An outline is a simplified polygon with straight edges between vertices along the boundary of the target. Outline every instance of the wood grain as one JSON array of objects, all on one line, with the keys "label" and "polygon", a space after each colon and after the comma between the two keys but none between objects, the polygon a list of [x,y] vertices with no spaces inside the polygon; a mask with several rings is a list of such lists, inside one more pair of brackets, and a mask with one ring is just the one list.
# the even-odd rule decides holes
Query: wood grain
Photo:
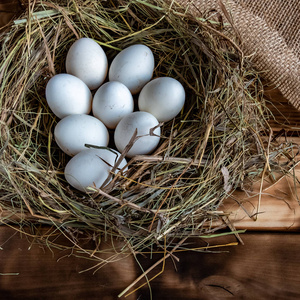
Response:
[{"label": "wood grain", "polygon": [[[298,164],[292,171],[285,176],[280,178],[275,184],[267,180],[264,181],[260,199],[260,187],[261,181],[259,180],[253,185],[252,189],[247,192],[237,191],[229,198],[225,201],[221,207],[224,211],[230,214],[229,218],[234,225],[238,229],[246,228],[252,230],[264,230],[300,231],[300,184],[295,182],[295,178],[300,178],[300,164]],[[300,145],[300,137],[290,137],[289,140]],[[298,160],[300,160],[300,156],[296,156]]]},{"label": "wood grain", "polygon": [[[287,300],[300,298],[300,238],[300,234],[263,233],[246,233],[242,235],[245,245],[214,249],[214,252],[201,252],[175,253],[180,262],[167,260],[164,272],[151,282],[151,291],[147,285],[125,299],[150,299],[150,292],[154,299],[188,300],[193,299],[278,299]],[[94,274],[90,272],[78,273],[86,269],[95,263],[74,257],[67,257],[65,252],[52,249],[53,253],[47,248],[37,245],[32,245],[29,249],[29,243],[24,237],[22,238],[12,230],[6,227],[1,227],[1,243],[0,262],[1,268],[0,283],[1,299],[43,299],[47,300],[64,299],[103,299],[108,300],[117,299],[117,295],[142,273],[132,257],[107,265]],[[136,257],[145,270],[162,256],[158,254],[151,257]],[[235,240],[232,236],[221,239],[201,241],[196,241],[197,245],[202,246],[207,243],[211,245],[231,242]],[[149,277],[156,275],[161,269],[161,264],[151,273]]]},{"label": "wood grain", "polygon": [[[258,196],[253,196],[257,194],[258,188],[250,193],[250,197],[244,193],[237,192],[223,204],[222,209],[230,214],[230,220],[235,223],[236,228],[247,228],[253,230],[300,230],[300,217],[299,204],[296,198],[296,194],[299,194],[299,189],[292,191],[290,187],[292,186],[291,179],[286,178],[271,189],[263,193],[260,203],[259,211],[257,211],[258,203]],[[296,136],[289,139],[294,139],[296,143],[300,144],[300,112],[293,107],[282,95],[279,90],[273,86],[265,84],[265,93],[267,100],[268,106],[275,118],[269,121],[275,130],[279,130],[284,127],[287,131],[285,135]],[[0,0],[0,27],[7,23],[13,16],[20,12],[22,8],[22,1],[16,1]],[[259,213],[257,221],[253,221],[253,218],[248,217],[258,212]],[[299,176],[299,166],[296,171]]]},{"label": "wood grain", "polygon": [[269,86],[265,86],[264,94],[265,94],[267,101],[267,106],[271,112],[273,116],[270,120],[270,125],[274,128],[278,129],[285,128],[291,133],[295,130],[298,131],[300,130],[300,111],[295,108],[286,100],[278,89],[271,85]]}]

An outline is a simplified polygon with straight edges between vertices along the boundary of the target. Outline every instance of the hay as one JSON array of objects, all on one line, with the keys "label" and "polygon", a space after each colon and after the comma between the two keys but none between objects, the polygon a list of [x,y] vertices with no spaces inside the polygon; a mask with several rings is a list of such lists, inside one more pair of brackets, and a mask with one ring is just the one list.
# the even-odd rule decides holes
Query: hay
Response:
[{"label": "hay", "polygon": [[[6,213],[2,215],[1,222],[21,226],[30,224],[37,237],[42,238],[34,230],[41,224],[50,225],[73,242],[74,252],[83,250],[78,242],[79,234],[92,240],[115,237],[124,239],[124,247],[116,250],[122,253],[138,253],[151,250],[153,246],[170,251],[180,248],[187,237],[207,237],[219,228],[212,227],[213,222],[227,218],[220,208],[224,200],[237,189],[249,189],[253,181],[263,177],[275,177],[275,173],[286,174],[294,161],[293,144],[281,146],[274,140],[267,120],[272,117],[266,108],[260,76],[251,66],[251,61],[240,51],[238,39],[233,35],[230,25],[206,15],[196,19],[174,2],[136,0],[132,1],[32,1],[25,14],[15,21],[9,29],[1,34],[2,49],[0,55],[1,100],[0,207]],[[53,138],[53,130],[58,120],[48,108],[45,98],[45,87],[49,78],[55,74],[65,72],[64,62],[68,49],[77,38],[86,36],[95,39],[104,49],[110,61],[122,49],[135,43],[145,44],[153,50],[156,64],[154,77],[169,76],[178,79],[185,87],[187,98],[185,107],[176,119],[162,125],[163,136],[157,150],[151,155],[134,157],[128,164],[129,172],[125,177],[120,174],[112,174],[113,182],[103,189],[94,189],[95,193],[89,195],[78,192],[68,186],[63,176],[63,170],[69,158],[60,151]],[[92,257],[96,258],[100,251],[96,248],[83,251]],[[58,246],[47,237],[47,244]]]}]

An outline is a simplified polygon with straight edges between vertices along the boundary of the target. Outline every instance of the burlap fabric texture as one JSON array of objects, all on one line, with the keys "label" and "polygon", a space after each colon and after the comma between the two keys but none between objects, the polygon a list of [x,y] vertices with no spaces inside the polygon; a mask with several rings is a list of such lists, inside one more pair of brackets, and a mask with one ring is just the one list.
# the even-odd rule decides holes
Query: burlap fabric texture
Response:
[{"label": "burlap fabric texture", "polygon": [[241,48],[246,56],[251,56],[256,68],[264,74],[265,79],[277,87],[293,106],[300,110],[300,0],[195,0],[178,0],[178,2],[196,16],[201,14],[210,15],[213,17],[222,16],[224,21],[231,21],[241,39]]}]

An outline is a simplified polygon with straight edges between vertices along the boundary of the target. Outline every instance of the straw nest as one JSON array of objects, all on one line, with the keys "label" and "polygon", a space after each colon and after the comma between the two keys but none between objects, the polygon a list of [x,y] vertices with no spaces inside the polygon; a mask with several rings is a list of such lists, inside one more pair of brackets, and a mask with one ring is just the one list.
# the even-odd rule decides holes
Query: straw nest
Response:
[{"label": "straw nest", "polygon": [[[271,116],[266,108],[259,74],[254,70],[249,59],[243,56],[231,25],[212,12],[203,12],[203,18],[195,18],[176,2],[132,0],[126,1],[57,0],[53,1],[32,1],[25,13],[1,34],[1,103],[0,202],[2,213],[2,222],[21,226],[29,224],[34,229],[37,224],[49,224],[71,240],[76,247],[79,233],[94,240],[104,236],[118,237],[124,240],[124,247],[118,250],[135,253],[147,251],[154,245],[173,249],[187,237],[206,236],[216,230],[210,224],[226,217],[220,208],[224,199],[237,189],[248,189],[253,181],[264,176],[270,176],[275,172],[286,173],[293,161],[292,146],[282,147],[273,140],[268,120]],[[69,159],[58,147],[53,138],[53,131],[58,120],[48,107],[45,98],[45,86],[53,74],[65,72],[65,58],[70,45],[80,37],[93,38],[103,47],[110,61],[121,49],[138,42],[151,48],[155,57],[154,77],[169,76],[178,79],[184,86],[187,97],[186,103],[180,114],[173,120],[161,125],[162,137],[158,148],[151,155],[135,157],[128,162],[129,171],[125,176],[112,172],[112,182],[105,188],[97,189],[90,195],[79,192],[69,187],[63,176],[64,167]],[[97,249],[86,249],[89,254],[97,255]],[[289,157],[289,161],[280,165],[281,157]]]}]

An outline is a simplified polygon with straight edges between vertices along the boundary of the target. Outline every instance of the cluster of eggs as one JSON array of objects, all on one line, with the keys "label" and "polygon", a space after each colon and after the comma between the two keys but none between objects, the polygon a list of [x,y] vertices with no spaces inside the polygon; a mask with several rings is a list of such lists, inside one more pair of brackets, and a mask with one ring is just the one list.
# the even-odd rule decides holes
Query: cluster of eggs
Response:
[{"label": "cluster of eggs", "polygon": [[[116,55],[109,66],[107,57],[101,46],[91,38],[81,38],[72,44],[67,54],[66,61],[66,73],[57,74],[48,81],[46,88],[46,100],[53,113],[60,119],[54,130],[55,141],[61,150],[71,157],[65,168],[65,178],[69,184],[80,191],[87,192],[87,187],[92,186],[99,188],[103,185],[122,152],[132,139],[133,135],[137,135],[130,149],[126,154],[127,158],[150,153],[159,145],[161,130],[159,124],[170,120],[181,111],[185,101],[185,92],[183,86],[176,79],[169,77],[152,78],[155,66],[153,53],[149,47],[141,44],[137,44],[127,47]],[[113,131],[115,149],[109,148],[109,130]],[[124,157],[117,170],[126,169],[127,162]],[[138,111],[134,111],[134,100],[133,95],[138,95]],[[86,148],[89,144],[97,147]]]}]

